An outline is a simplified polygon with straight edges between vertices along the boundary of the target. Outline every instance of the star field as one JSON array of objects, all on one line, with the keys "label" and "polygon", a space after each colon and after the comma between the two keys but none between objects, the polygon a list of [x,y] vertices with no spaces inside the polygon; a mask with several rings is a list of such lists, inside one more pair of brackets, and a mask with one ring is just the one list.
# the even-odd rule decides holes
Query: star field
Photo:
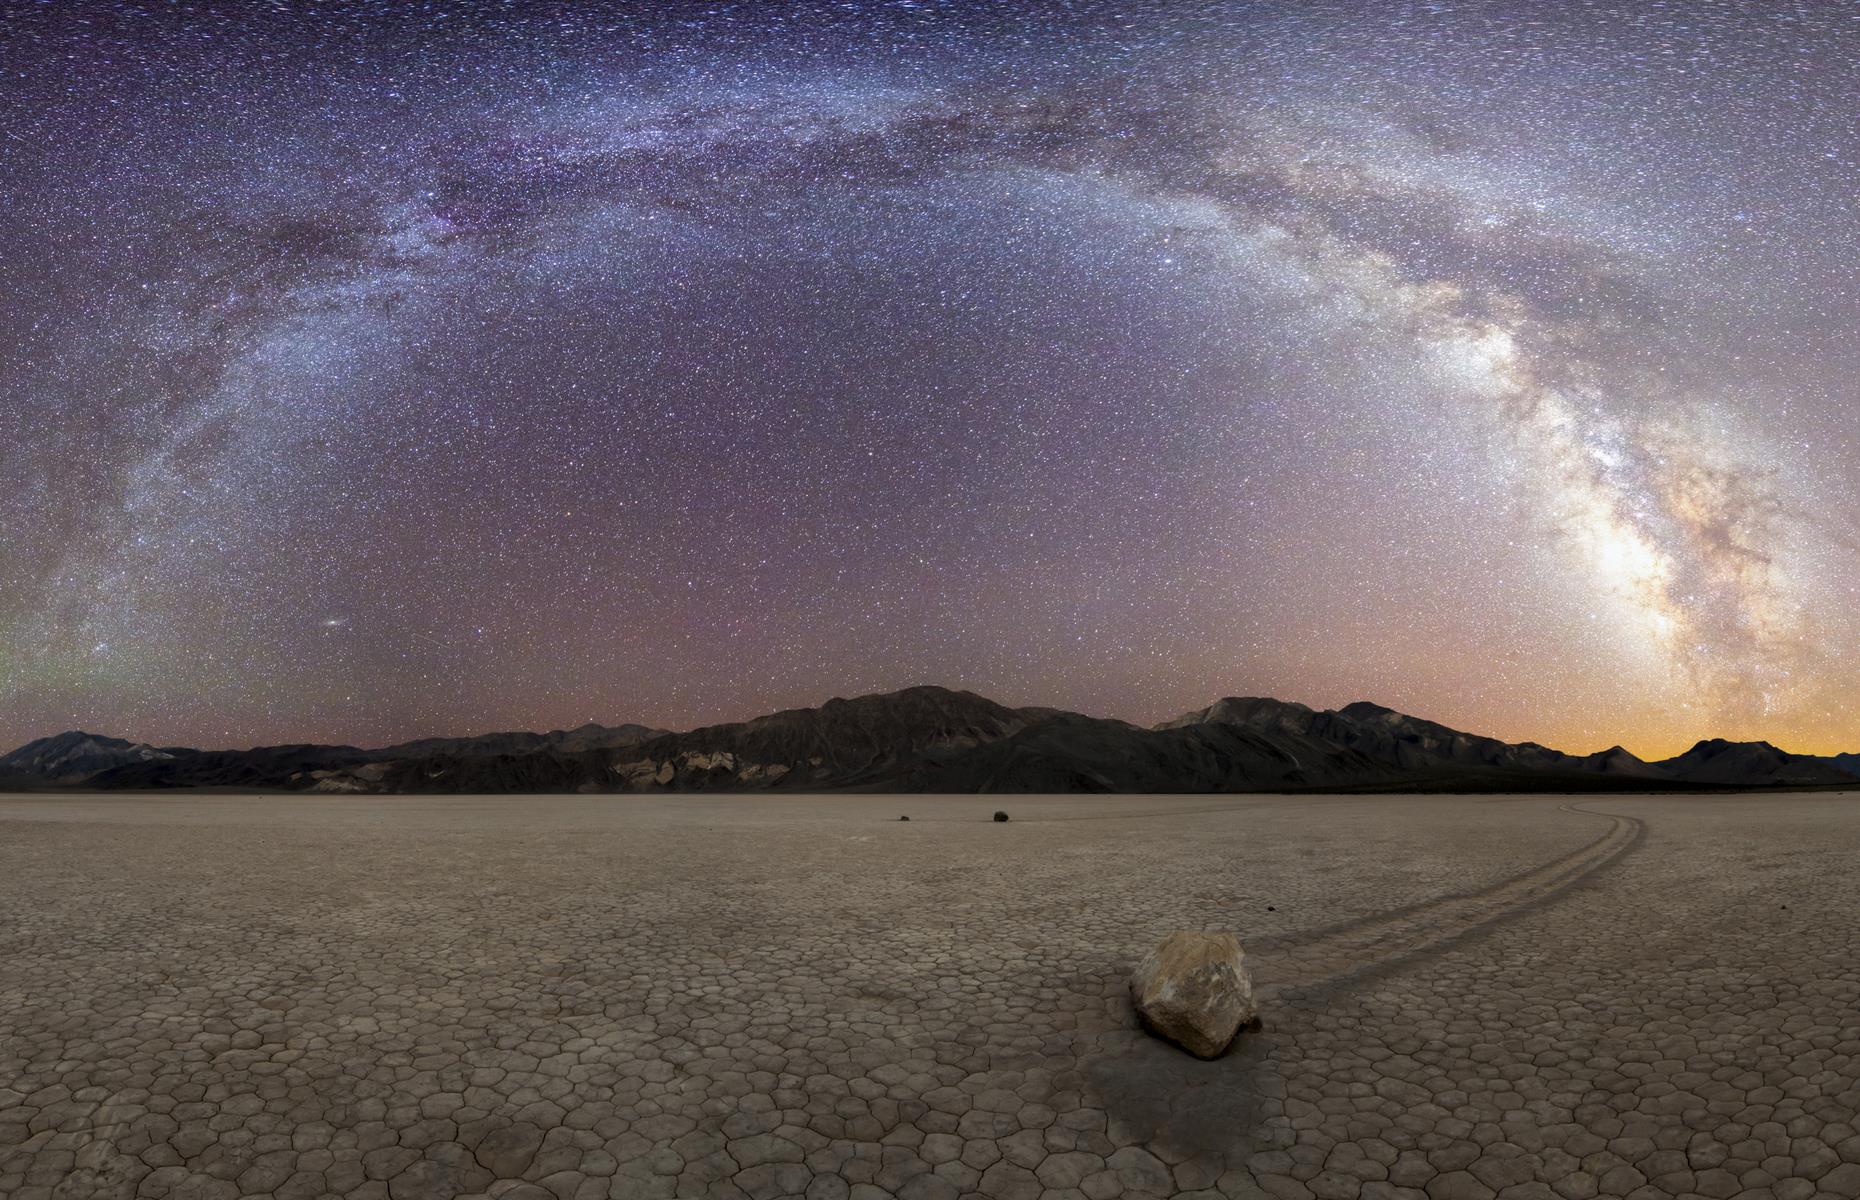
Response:
[{"label": "star field", "polygon": [[925,3],[5,5],[0,22],[0,728],[13,742],[74,726],[156,742],[391,741],[412,736],[634,720],[674,728],[925,681],[1148,722],[1239,693],[1334,706],[1362,697],[1471,730],[1578,750],[1677,751],[1702,736],[1763,737],[1804,753],[1860,749],[1850,665],[1860,644],[1860,208],[1860,10],[1840,4]]}]

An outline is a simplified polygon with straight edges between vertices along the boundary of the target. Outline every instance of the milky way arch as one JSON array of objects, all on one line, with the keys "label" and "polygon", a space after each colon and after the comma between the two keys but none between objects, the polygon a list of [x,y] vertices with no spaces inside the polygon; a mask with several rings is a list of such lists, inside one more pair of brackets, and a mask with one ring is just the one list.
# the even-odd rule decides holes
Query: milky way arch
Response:
[{"label": "milky way arch", "polygon": [[103,4],[8,16],[7,277],[1,719],[22,736],[78,723],[160,740],[351,739],[620,718],[677,725],[927,679],[1149,720],[1240,691],[1337,704],[1361,695],[1493,733],[1659,750],[1714,731],[1827,749],[1858,738],[1841,667],[1853,644],[1854,393],[1855,131],[1837,98],[1852,91],[1860,25],[1830,9],[1702,8],[1688,17],[1577,6],[1548,21],[1505,7],[1169,5],[1008,13],[996,6],[616,10],[514,6],[146,15]]}]

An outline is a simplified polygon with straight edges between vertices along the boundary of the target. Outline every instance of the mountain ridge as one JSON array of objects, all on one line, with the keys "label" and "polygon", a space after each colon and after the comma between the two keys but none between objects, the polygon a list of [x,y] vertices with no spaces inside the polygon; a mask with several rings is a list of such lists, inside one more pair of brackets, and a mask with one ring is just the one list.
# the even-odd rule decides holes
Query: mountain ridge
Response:
[{"label": "mountain ridge", "polygon": [[164,748],[76,731],[38,739],[0,757],[0,785],[11,787],[119,789],[234,788],[343,793],[582,791],[1214,792],[1435,790],[1489,792],[1860,786],[1860,755],[1825,757],[1792,754],[1767,743],[1705,739],[1681,755],[1650,763],[1617,746],[1585,756],[1473,734],[1363,700],[1329,711],[1267,697],[1229,697],[1149,727],[1045,707],[1009,707],[972,692],[924,685],[676,732],[636,724],[418,739],[372,750],[342,745],[293,744],[218,751]]}]

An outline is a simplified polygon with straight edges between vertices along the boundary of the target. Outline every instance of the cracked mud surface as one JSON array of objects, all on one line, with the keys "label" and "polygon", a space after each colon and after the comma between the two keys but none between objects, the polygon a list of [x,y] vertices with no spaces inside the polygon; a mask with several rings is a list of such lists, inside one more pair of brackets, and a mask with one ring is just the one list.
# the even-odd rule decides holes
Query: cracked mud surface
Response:
[{"label": "cracked mud surface", "polygon": [[[231,796],[0,798],[0,1195],[233,1197],[1074,1196],[1501,1197],[1860,1196],[1860,874],[1860,804],[1830,795],[1697,798],[809,798],[257,799]],[[1138,1032],[1123,990],[1130,964],[1176,927],[1226,927],[1240,934],[1262,989],[1266,1026],[1203,1064]]]}]

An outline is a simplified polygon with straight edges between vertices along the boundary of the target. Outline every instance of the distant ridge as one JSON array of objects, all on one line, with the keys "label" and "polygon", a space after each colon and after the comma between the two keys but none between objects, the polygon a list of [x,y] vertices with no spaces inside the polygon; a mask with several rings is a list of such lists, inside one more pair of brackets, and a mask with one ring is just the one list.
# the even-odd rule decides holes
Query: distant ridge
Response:
[{"label": "distant ridge", "polygon": [[609,727],[589,722],[571,730],[556,730],[541,734],[526,732],[495,733],[463,738],[428,738],[387,747],[369,753],[383,759],[420,757],[441,754],[519,754],[545,749],[555,749],[569,752],[610,748],[633,744],[668,732],[635,723]]},{"label": "distant ridge", "polygon": [[1793,755],[1763,741],[1740,743],[1709,739],[1698,743],[1686,753],[1654,765],[1672,777],[1695,782],[1739,786],[1801,785],[1834,782],[1855,778],[1855,773],[1838,760]]},{"label": "distant ridge", "polygon": [[29,742],[0,758],[0,777],[13,776],[53,784],[81,782],[111,768],[127,764],[169,760],[182,751],[161,750],[149,745],[80,731],[70,731]]},{"label": "distant ridge", "polygon": [[287,745],[228,752],[163,748],[75,731],[33,741],[0,758],[0,786],[99,789],[235,788],[341,793],[739,791],[1055,792],[1436,791],[1491,792],[1860,786],[1860,754],[1826,758],[1791,754],[1765,742],[1704,741],[1675,758],[1649,763],[1618,747],[1586,756],[1471,734],[1363,701],[1330,711],[1268,698],[1230,697],[1150,728],[1043,707],[1011,708],[967,691],[922,685],[676,733],[635,724],[424,739],[372,750],[347,746]]}]

